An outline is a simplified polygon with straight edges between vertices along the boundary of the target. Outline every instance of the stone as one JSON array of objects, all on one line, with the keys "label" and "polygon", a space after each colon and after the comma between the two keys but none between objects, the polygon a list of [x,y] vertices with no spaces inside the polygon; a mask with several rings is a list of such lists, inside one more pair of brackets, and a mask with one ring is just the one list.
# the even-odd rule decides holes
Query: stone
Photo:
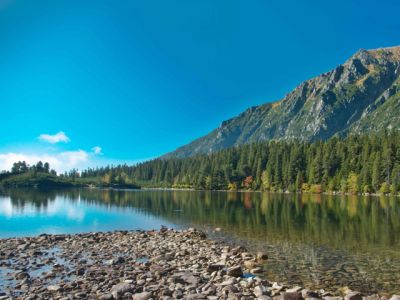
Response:
[{"label": "stone", "polygon": [[349,293],[345,295],[344,299],[347,300],[362,300],[362,297],[360,293],[355,291],[353,292],[349,292]]},{"label": "stone", "polygon": [[394,295],[389,299],[392,300],[400,300],[400,296],[398,295]]},{"label": "stone", "polygon": [[258,252],[256,258],[257,256],[257,260],[266,260],[268,259],[268,255],[267,254],[262,252]]},{"label": "stone", "polygon": [[245,268],[250,270],[256,267],[257,264],[255,260],[245,260],[243,263],[243,264]]},{"label": "stone", "polygon": [[61,287],[58,285],[50,285],[47,287],[47,291],[48,290],[52,292],[56,292],[61,290]]},{"label": "stone", "polygon": [[[363,297],[363,300],[380,300],[382,299],[378,296],[380,295],[375,294],[373,295],[371,295]],[[394,300],[400,300],[400,296],[398,299],[391,299]]]},{"label": "stone", "polygon": [[283,288],[283,286],[278,284],[277,282],[274,282],[272,286],[272,289],[279,291],[281,291]]},{"label": "stone", "polygon": [[236,284],[237,282],[235,278],[231,278],[227,280],[226,280],[219,284],[221,286],[230,286]]},{"label": "stone", "polygon": [[253,291],[254,295],[259,298],[260,297],[263,295],[267,295],[265,294],[269,291],[268,290],[266,287],[259,285],[255,287]]},{"label": "stone", "polygon": [[294,292],[290,293],[286,292],[284,292],[279,295],[280,296],[274,297],[274,299],[281,300],[303,300],[303,299],[300,293]]},{"label": "stone", "polygon": [[224,264],[211,264],[207,267],[206,271],[209,273],[210,273],[221,270],[226,267],[225,266]]},{"label": "stone", "polygon": [[299,286],[295,286],[295,287],[290,288],[285,291],[288,293],[293,293],[302,291],[303,288]]},{"label": "stone", "polygon": [[133,286],[131,284],[125,283],[120,283],[116,285],[114,285],[111,289],[111,293],[115,300],[116,299],[122,299],[123,295],[128,292],[130,292],[133,290]]},{"label": "stone", "polygon": [[207,295],[206,297],[205,295],[200,293],[195,293],[197,294],[190,294],[185,297],[185,299],[207,299]]},{"label": "stone", "polygon": [[228,267],[227,275],[234,277],[240,277],[244,274],[243,273],[242,269],[240,265],[236,266],[233,267],[229,268]]},{"label": "stone", "polygon": [[83,268],[78,268],[76,271],[76,275],[80,276],[85,274],[85,269]]},{"label": "stone", "polygon": [[255,274],[259,274],[264,272],[264,269],[261,267],[257,267],[252,269],[251,268],[250,273]]},{"label": "stone", "polygon": [[113,298],[112,294],[103,294],[105,295],[101,295],[99,298],[99,300],[112,300]]},{"label": "stone", "polygon": [[147,300],[151,298],[152,296],[153,295],[149,292],[143,292],[141,293],[137,293],[133,295],[132,299],[135,300]]}]

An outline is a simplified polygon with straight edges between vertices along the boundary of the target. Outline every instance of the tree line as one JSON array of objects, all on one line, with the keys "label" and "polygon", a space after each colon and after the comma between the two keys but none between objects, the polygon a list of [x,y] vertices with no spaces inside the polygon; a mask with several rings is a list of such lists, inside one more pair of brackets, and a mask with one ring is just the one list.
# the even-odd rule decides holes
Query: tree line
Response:
[{"label": "tree line", "polygon": [[[231,148],[206,155],[198,155],[186,158],[160,158],[136,164],[132,166],[124,165],[89,168],[80,172],[75,169],[59,175],[60,179],[71,180],[78,183],[105,186],[139,185],[144,187],[189,188],[211,190],[254,190],[299,192],[300,191],[318,193],[324,192],[363,193],[388,193],[397,194],[400,190],[400,133],[396,131],[385,131],[379,133],[360,135],[351,135],[345,138],[334,137],[326,141],[317,141],[310,143],[298,141],[270,141]],[[56,172],[50,168],[50,164],[39,162],[31,166],[24,162],[16,162],[10,171],[0,172],[0,180],[11,175],[28,173],[33,175],[45,173],[56,176]]]},{"label": "tree line", "polygon": [[298,141],[271,141],[231,148],[207,155],[198,155],[186,158],[155,159],[132,166],[122,165],[97,168],[90,168],[79,173],[81,178],[96,178],[100,180],[124,182],[128,181],[149,187],[182,188],[189,188],[213,190],[238,190],[238,189],[294,192],[301,191],[319,193],[325,191],[337,191],[354,194],[359,193],[397,193],[400,188],[400,133],[396,131],[386,131],[378,133],[361,135],[351,135],[346,138],[334,137],[326,141],[317,141],[310,143]]}]

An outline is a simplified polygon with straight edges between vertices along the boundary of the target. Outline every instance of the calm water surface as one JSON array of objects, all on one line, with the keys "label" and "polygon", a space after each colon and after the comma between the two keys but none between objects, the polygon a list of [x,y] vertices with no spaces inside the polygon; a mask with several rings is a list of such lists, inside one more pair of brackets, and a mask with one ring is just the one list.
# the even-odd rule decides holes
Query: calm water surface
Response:
[{"label": "calm water surface", "polygon": [[[368,293],[375,292],[400,293],[400,199],[385,197],[349,197],[310,195],[291,195],[260,193],[210,192],[186,191],[124,191],[89,189],[57,191],[26,190],[5,190],[0,192],[0,237],[29,236],[45,233],[70,233],[124,229],[158,229],[162,225],[177,228],[194,226],[207,231],[211,237],[222,240],[228,243],[244,245],[253,251],[262,250],[268,253],[270,257],[265,266],[267,279],[315,288],[328,287],[329,291],[345,286]],[[222,230],[217,232],[212,229],[218,227]]]}]

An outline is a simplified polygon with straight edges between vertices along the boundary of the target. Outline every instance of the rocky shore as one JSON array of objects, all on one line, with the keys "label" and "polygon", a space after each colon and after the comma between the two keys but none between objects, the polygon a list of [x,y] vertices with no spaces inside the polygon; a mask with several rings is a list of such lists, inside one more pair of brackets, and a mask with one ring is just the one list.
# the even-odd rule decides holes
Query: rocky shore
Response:
[{"label": "rocky shore", "polygon": [[180,231],[164,228],[158,231],[121,231],[105,233],[93,233],[70,235],[42,235],[32,238],[16,238],[0,240],[0,300],[9,299],[191,299],[223,299],[312,300],[322,299],[327,300],[381,300],[385,299],[400,300],[400,296],[387,297],[376,295],[363,295],[355,291],[343,290],[343,295],[334,295],[328,289],[315,291],[300,287],[288,287],[275,282],[270,282],[262,276],[264,270],[260,267],[268,257],[263,253],[251,254],[241,247],[233,248],[205,238],[205,234],[194,229]]}]

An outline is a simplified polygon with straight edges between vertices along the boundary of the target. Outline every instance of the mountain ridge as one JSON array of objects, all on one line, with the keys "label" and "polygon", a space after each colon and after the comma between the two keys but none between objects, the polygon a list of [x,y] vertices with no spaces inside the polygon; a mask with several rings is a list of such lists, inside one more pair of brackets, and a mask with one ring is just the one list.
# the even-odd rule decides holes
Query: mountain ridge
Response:
[{"label": "mountain ridge", "polygon": [[362,133],[387,129],[400,128],[400,46],[367,50],[360,49],[342,64],[331,70],[320,75],[304,81],[280,100],[250,107],[235,117],[222,122],[220,126],[209,133],[163,156],[163,158],[176,157],[186,157],[198,154],[204,154],[248,143],[270,140],[285,140],[298,139],[304,141],[325,140],[336,135],[344,136],[350,133]]}]

